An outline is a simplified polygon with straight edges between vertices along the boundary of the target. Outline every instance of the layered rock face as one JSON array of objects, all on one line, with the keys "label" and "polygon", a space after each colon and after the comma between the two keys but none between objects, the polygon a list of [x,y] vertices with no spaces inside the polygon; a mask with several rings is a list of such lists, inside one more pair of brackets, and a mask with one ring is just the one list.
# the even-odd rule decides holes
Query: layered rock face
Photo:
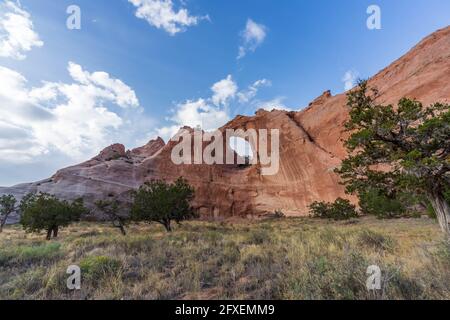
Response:
[{"label": "layered rock face", "polygon": [[[6,188],[0,188],[0,193],[12,193],[20,199],[23,194],[32,191],[48,192],[66,199],[72,199],[82,196],[88,205],[97,200],[119,195],[125,200],[129,198],[129,191],[153,179],[174,180],[182,175],[197,190],[193,206],[206,218],[220,218],[236,216],[246,217],[282,210],[286,215],[297,216],[307,215],[309,203],[318,200],[333,201],[338,197],[347,197],[337,175],[333,171],[346,155],[342,140],[347,138],[342,126],[349,117],[345,94],[333,96],[327,91],[315,100],[305,109],[299,112],[273,111],[259,111],[253,116],[238,116],[218,130],[224,132],[228,129],[278,129],[280,133],[280,164],[278,173],[274,175],[262,175],[260,164],[250,166],[207,164],[176,165],[170,158],[175,142],[166,143],[159,138],[142,147],[126,152],[124,145],[116,144],[105,149],[96,157],[81,164],[60,170],[48,180]],[[450,103],[450,26],[428,36],[408,53],[369,80],[369,85],[380,90],[379,103],[394,104],[402,97],[414,98],[426,104],[439,101]]]}]

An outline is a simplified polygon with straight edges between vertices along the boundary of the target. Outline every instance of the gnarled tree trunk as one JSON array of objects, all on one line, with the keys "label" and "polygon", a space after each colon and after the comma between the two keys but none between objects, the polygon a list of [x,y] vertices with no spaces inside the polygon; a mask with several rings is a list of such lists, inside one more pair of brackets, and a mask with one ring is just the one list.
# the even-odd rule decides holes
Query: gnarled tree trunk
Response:
[{"label": "gnarled tree trunk", "polygon": [[120,225],[119,228],[123,236],[126,236],[126,231],[123,225]]},{"label": "gnarled tree trunk", "polygon": [[172,232],[171,221],[170,219],[162,219],[162,220],[157,222],[161,223],[164,226],[167,232]]},{"label": "gnarled tree trunk", "polygon": [[51,228],[50,227],[47,231],[47,233],[46,240],[50,240],[51,238],[52,233],[53,229]]},{"label": "gnarled tree trunk", "polygon": [[1,219],[0,224],[0,233],[2,233],[4,225],[6,224],[6,218],[8,217],[5,217]]},{"label": "gnarled tree trunk", "polygon": [[50,227],[47,231],[47,235],[46,238],[47,240],[51,240],[53,234],[53,238],[56,238],[58,236],[58,232],[59,228],[58,226],[54,226]]},{"label": "gnarled tree trunk", "polygon": [[59,228],[58,226],[54,226],[53,229],[53,236],[54,238],[58,237],[58,232]]},{"label": "gnarled tree trunk", "polygon": [[443,195],[442,192],[437,191],[431,193],[429,197],[433,208],[435,212],[440,226],[442,231],[446,233],[449,238],[450,236],[450,207]]},{"label": "gnarled tree trunk", "polygon": [[6,224],[8,217],[10,213],[6,213],[3,217],[0,218],[0,233],[2,233],[4,225]]},{"label": "gnarled tree trunk", "polygon": [[122,235],[126,236],[126,232],[125,228],[124,223],[121,219],[116,219],[118,220],[113,220],[113,227],[118,228],[120,231]]}]

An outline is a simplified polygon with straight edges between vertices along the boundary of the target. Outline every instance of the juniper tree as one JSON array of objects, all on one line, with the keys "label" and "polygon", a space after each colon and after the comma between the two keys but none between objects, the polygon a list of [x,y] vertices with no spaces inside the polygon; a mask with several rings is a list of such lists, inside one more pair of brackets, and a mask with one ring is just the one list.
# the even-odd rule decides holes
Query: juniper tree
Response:
[{"label": "juniper tree", "polygon": [[20,222],[27,232],[39,232],[46,229],[47,233],[46,239],[50,240],[52,236],[57,238],[60,227],[64,227],[75,221],[78,221],[83,214],[87,213],[87,209],[83,205],[83,199],[78,199],[70,203],[67,201],[58,199],[52,195],[44,193],[37,194],[29,194],[24,197],[20,204],[21,218]]},{"label": "juniper tree", "polygon": [[131,213],[132,219],[136,221],[156,222],[162,224],[168,232],[172,231],[171,221],[175,221],[179,223],[184,220],[195,217],[195,214],[189,202],[194,198],[194,189],[182,177],[170,184],[164,181],[157,180],[146,183],[133,193],[133,203]]},{"label": "juniper tree", "polygon": [[403,98],[399,101],[397,106],[376,104],[375,100],[378,96],[377,90],[368,88],[367,81],[360,81],[358,88],[348,93],[348,105],[350,109],[350,120],[344,125],[351,134],[345,143],[350,155],[344,160],[341,167],[337,171],[341,176],[346,187],[348,193],[360,193],[369,188],[382,190],[386,196],[393,199],[397,193],[406,191],[426,196],[435,210],[441,229],[450,236],[450,207],[445,198],[445,193],[450,186],[450,104],[435,103],[426,108],[419,101]]},{"label": "juniper tree", "polygon": [[119,210],[120,204],[118,200],[116,199],[112,199],[114,200],[100,200],[96,202],[95,203],[95,204],[100,211],[107,215],[109,219],[112,223],[113,227],[117,228],[121,231],[122,235],[126,235],[125,224],[126,226],[126,218],[119,214]]},{"label": "juniper tree", "polygon": [[6,223],[8,217],[13,211],[14,213],[16,202],[17,202],[14,196],[12,195],[4,195],[0,197],[0,234],[3,230],[3,228]]}]

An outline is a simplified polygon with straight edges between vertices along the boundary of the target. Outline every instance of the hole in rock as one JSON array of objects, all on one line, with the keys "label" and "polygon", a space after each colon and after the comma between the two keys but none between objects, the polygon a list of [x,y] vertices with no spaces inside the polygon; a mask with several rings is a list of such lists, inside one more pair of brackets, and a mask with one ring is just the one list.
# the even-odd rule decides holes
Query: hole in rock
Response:
[{"label": "hole in rock", "polygon": [[230,147],[241,157],[244,158],[247,165],[250,164],[250,163],[253,158],[253,151],[251,146],[249,142],[242,138],[238,137],[231,137],[229,143]]}]

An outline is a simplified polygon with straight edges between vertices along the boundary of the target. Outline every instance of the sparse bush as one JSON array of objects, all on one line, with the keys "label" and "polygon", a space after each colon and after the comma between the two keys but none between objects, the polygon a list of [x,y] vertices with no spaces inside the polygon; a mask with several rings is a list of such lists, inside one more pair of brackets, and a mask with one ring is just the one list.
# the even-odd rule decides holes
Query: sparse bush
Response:
[{"label": "sparse bush", "polygon": [[0,289],[0,296],[5,295],[5,294],[12,299],[25,299],[31,294],[38,292],[45,285],[43,277],[45,274],[45,268],[35,268],[37,269],[32,269],[25,272],[12,279],[10,286]]},{"label": "sparse bush", "polygon": [[338,198],[334,203],[318,202],[313,203],[309,206],[310,210],[310,215],[315,218],[329,219],[338,220],[346,220],[358,217],[358,213],[356,211],[356,207],[347,200],[346,199]]},{"label": "sparse bush", "polygon": [[360,234],[358,238],[361,243],[362,244],[370,248],[372,248],[378,250],[386,250],[390,251],[393,249],[394,245],[393,240],[379,233],[374,232],[370,230],[363,230]]},{"label": "sparse bush", "polygon": [[29,246],[20,246],[13,248],[5,248],[0,250],[0,266],[10,266],[20,264],[26,266],[33,263],[38,263],[45,262],[50,263],[56,258],[60,256],[61,252],[61,245],[58,243],[47,243],[43,244]]},{"label": "sparse bush", "polygon": [[121,264],[118,260],[105,256],[88,256],[81,260],[79,265],[83,276],[87,279],[92,281],[96,281],[108,275],[116,273],[119,269]]},{"label": "sparse bush", "polygon": [[329,218],[329,213],[331,210],[331,205],[332,204],[321,201],[314,201],[309,207],[310,212],[310,216],[314,218]]},{"label": "sparse bush", "polygon": [[287,216],[280,210],[275,210],[274,214],[274,218],[281,219],[281,218],[285,218]]},{"label": "sparse bush", "polygon": [[266,230],[256,229],[251,231],[250,231],[248,235],[248,240],[246,241],[250,244],[260,245],[266,242],[269,242],[270,240],[270,235]]},{"label": "sparse bush", "polygon": [[222,265],[226,263],[233,263],[233,264],[239,261],[241,253],[240,252],[239,246],[234,242],[229,242],[227,243],[226,243],[222,252],[222,256],[220,258],[219,263]]},{"label": "sparse bush", "polygon": [[223,235],[220,231],[214,230],[207,230],[203,233],[202,238],[208,242],[213,244],[216,245],[223,239]]},{"label": "sparse bush", "polygon": [[[169,235],[162,238],[160,228],[153,225],[132,225],[127,237],[122,237],[106,224],[93,224],[81,223],[67,229],[70,236],[62,238],[60,242],[47,242],[38,240],[33,236],[25,236],[19,231],[0,236],[0,299],[185,299],[315,299],[450,299],[450,245],[444,242],[437,226],[427,219],[392,221],[379,220],[369,217],[356,224],[336,223],[306,219],[270,220],[231,224],[225,228],[216,223],[194,221],[186,223]],[[78,264],[82,270],[82,289],[75,291],[67,290],[65,269],[72,264]],[[377,264],[382,270],[382,290],[371,292],[366,289],[367,266]]]},{"label": "sparse bush", "polygon": [[362,255],[358,252],[352,251],[339,255],[333,255],[328,249],[322,253],[316,252],[312,253],[310,259],[300,266],[302,271],[299,276],[289,280],[294,280],[298,282],[295,285],[291,282],[292,287],[287,290],[295,290],[295,296],[307,299],[346,299],[344,300],[356,299],[364,297],[367,291],[363,283],[366,277],[365,272],[367,267],[367,263]]},{"label": "sparse bush", "polygon": [[[119,211],[120,203],[116,198],[112,200],[100,200],[95,203],[96,207],[103,213],[108,217],[114,227],[119,229],[121,233],[125,236],[126,234],[125,226],[127,222],[127,218],[121,215],[120,215]],[[115,197],[112,194],[111,197]]]}]

